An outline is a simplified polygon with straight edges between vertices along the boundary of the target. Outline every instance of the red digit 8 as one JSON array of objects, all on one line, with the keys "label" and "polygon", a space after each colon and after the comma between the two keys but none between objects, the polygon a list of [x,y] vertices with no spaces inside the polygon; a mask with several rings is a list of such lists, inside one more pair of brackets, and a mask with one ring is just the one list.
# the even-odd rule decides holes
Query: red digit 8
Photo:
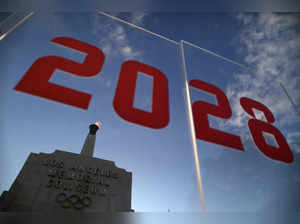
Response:
[{"label": "red digit 8", "polygon": [[[254,141],[259,150],[265,155],[271,159],[287,163],[293,162],[293,155],[287,142],[285,138],[281,132],[274,126],[272,124],[275,120],[275,119],[272,113],[266,106],[261,103],[246,97],[242,97],[240,100],[240,103],[243,108],[249,115],[253,117],[248,122],[248,126]],[[263,131],[264,132],[272,134],[275,138],[279,147],[278,148],[267,144],[263,135]],[[263,112],[267,121],[267,122],[260,120],[256,119],[255,115],[253,110],[254,108]]]},{"label": "red digit 8", "polygon": [[209,126],[208,114],[221,118],[225,119],[229,119],[232,115],[232,113],[229,102],[226,96],[222,90],[217,87],[213,85],[200,80],[191,80],[189,85],[193,87],[212,94],[215,95],[218,103],[218,105],[214,105],[203,101],[198,101],[194,102],[192,106],[196,136],[198,139],[229,147],[239,150],[243,151],[244,149],[240,137],[226,132],[214,129]]},{"label": "red digit 8", "polygon": [[97,75],[100,72],[104,62],[105,57],[102,51],[96,47],[75,39],[67,37],[59,37],[52,40],[51,41],[57,44],[83,52],[87,54],[82,64],[63,58],[56,56],[47,56],[37,59],[28,70],[23,77],[15,87],[15,90],[56,101],[62,103],[84,109],[87,109],[92,95],[83,92],[68,88],[49,82],[50,79],[56,69],[58,69],[83,77],[89,77]]},{"label": "red digit 8", "polygon": [[[122,65],[118,82],[114,98],[113,106],[118,115],[124,119],[130,122],[138,124],[155,129],[159,129],[163,128],[168,125],[169,119],[169,110],[168,87],[168,81],[165,75],[159,70],[151,66],[135,61],[125,61]],[[152,112],[144,111],[133,107],[136,83],[138,72],[144,73],[153,77],[153,95]]]}]

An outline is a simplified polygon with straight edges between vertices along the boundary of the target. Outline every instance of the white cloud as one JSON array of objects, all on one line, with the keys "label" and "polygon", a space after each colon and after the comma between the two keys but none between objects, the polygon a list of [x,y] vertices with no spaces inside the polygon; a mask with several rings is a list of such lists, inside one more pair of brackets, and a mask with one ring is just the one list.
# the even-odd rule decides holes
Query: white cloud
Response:
[{"label": "white cloud", "polygon": [[292,132],[287,134],[287,140],[290,145],[291,149],[296,153],[300,153],[300,132]]},{"label": "white cloud", "polygon": [[132,51],[132,49],[128,46],[126,46],[122,48],[123,53],[126,54],[130,54]]},{"label": "white cloud", "polygon": [[[99,35],[99,48],[102,49],[106,56],[122,56],[126,60],[133,59],[142,55],[142,51],[135,49],[130,41],[127,33],[126,28],[129,28],[128,25],[112,20],[112,18],[110,22],[104,22],[107,20],[103,20],[103,15],[98,15],[94,17],[95,21],[95,30],[92,32],[96,35]],[[142,22],[143,17],[140,16],[136,18],[137,21]]]},{"label": "white cloud", "polygon": [[105,86],[110,88],[112,86],[112,82],[109,80],[108,79],[105,83]]},{"label": "white cloud", "polygon": [[251,14],[250,14],[241,13],[237,15],[237,19],[238,19],[243,22],[244,25],[246,25],[250,23],[252,19],[253,15]]},{"label": "white cloud", "polygon": [[292,133],[288,133],[288,138],[298,138],[300,142],[300,132],[294,132]]},{"label": "white cloud", "polygon": [[291,147],[292,151],[297,152],[295,153],[300,153],[300,144],[291,144]]},{"label": "white cloud", "polygon": [[123,55],[124,56],[128,58],[132,58],[136,57],[140,55],[140,52],[135,51],[131,48],[133,47],[127,46],[125,46],[121,48],[121,51]]},{"label": "white cloud", "polygon": [[142,26],[144,21],[144,19],[147,14],[148,13],[142,12],[133,12],[131,15],[131,20],[130,22],[136,25]]},{"label": "white cloud", "polygon": [[[254,99],[264,104],[271,109],[275,116],[276,124],[283,126],[299,120],[299,116],[295,111],[290,102],[278,83],[275,79],[279,80],[286,88],[298,107],[300,106],[300,76],[298,73],[300,66],[299,55],[300,57],[300,32],[296,30],[295,25],[299,24],[299,16],[288,14],[238,14],[237,19],[242,23],[242,28],[238,39],[242,46],[239,51],[244,54],[244,58],[247,65],[252,71],[245,71],[240,74],[235,74],[235,81],[227,87],[227,97],[234,99],[239,99],[244,96]],[[226,122],[233,127],[241,127],[247,123],[248,117],[241,107],[240,102],[237,100],[232,102],[233,117]]]}]

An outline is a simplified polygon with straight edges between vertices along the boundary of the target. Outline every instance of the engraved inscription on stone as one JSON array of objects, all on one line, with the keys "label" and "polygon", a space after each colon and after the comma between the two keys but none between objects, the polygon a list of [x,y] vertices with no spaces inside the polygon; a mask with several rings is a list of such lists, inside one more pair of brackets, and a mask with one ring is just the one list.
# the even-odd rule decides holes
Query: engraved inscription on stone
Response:
[{"label": "engraved inscription on stone", "polygon": [[1,197],[0,201],[1,211],[50,211],[62,209],[66,210],[95,211],[99,212],[112,211],[132,211],[131,206],[131,188],[132,174],[123,169],[116,167],[114,162],[73,153],[56,150],[54,153],[49,154],[43,153],[37,154],[31,153],[9,191],[5,192]]}]

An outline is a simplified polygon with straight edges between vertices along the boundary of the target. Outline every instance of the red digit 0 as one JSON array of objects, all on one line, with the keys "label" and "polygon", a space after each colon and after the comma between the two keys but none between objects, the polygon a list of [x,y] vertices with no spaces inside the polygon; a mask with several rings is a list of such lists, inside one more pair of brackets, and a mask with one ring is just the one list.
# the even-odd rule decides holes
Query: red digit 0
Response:
[{"label": "red digit 0", "polygon": [[[243,108],[249,115],[253,117],[248,122],[248,126],[254,141],[259,150],[265,155],[271,159],[287,163],[293,162],[293,155],[287,142],[285,138],[281,132],[274,126],[272,124],[275,120],[275,119],[272,113],[266,106],[261,103],[246,97],[242,97],[240,100],[240,103]],[[263,132],[273,134],[276,140],[279,147],[278,148],[267,144],[263,135]],[[263,112],[267,121],[266,122],[256,119],[255,115],[253,110],[254,108]]]},{"label": "red digit 0", "polygon": [[[114,98],[113,105],[116,112],[119,116],[128,121],[134,123],[155,129],[159,129],[163,128],[168,125],[169,121],[169,110],[168,87],[168,81],[165,75],[159,70],[151,66],[135,61],[126,61],[122,65],[118,82]],[[144,73],[153,77],[153,93],[152,112],[144,111],[133,107],[136,83],[138,72]]]},{"label": "red digit 0", "polygon": [[203,101],[195,101],[192,106],[196,136],[198,139],[229,147],[239,150],[244,151],[244,149],[240,137],[226,132],[215,129],[210,127],[208,118],[208,114],[224,119],[229,119],[232,115],[232,113],[229,102],[226,96],[222,90],[217,87],[213,85],[200,80],[191,80],[189,84],[190,86],[215,95],[217,100],[218,105],[214,105]]},{"label": "red digit 0", "polygon": [[77,107],[83,109],[87,109],[91,99],[91,95],[83,92],[68,88],[49,82],[50,79],[56,69],[59,69],[81,77],[89,77],[97,75],[100,72],[104,62],[105,57],[102,51],[96,47],[75,39],[67,37],[59,37],[52,40],[51,41],[57,44],[83,52],[87,54],[82,64],[63,58],[56,56],[47,56],[37,59],[28,70],[23,77],[15,87],[15,90],[41,97],[58,102]]}]

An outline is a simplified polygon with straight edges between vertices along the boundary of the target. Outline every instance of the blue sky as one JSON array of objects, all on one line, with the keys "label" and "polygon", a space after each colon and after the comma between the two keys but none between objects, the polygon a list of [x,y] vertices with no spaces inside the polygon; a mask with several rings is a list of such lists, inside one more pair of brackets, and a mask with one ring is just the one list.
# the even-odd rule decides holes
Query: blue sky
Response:
[{"label": "blue sky", "polygon": [[[117,166],[133,172],[132,207],[137,211],[201,211],[200,195],[198,191],[189,123],[187,117],[183,73],[179,45],[97,13],[36,13],[23,24],[1,41],[1,112],[1,180],[0,191],[7,190],[12,183],[30,152],[52,153],[56,148],[79,154],[90,123],[99,120],[104,124],[97,136],[94,156],[115,161]],[[300,108],[299,75],[298,76],[300,44],[299,15],[290,14],[194,13],[111,13],[113,15],[176,41],[185,40],[243,64],[250,69],[246,69],[184,43],[184,49],[188,80],[199,79],[217,86],[225,93],[229,100],[233,114],[230,119],[224,120],[210,116],[209,120],[212,127],[241,136],[245,151],[241,152],[226,147],[203,141],[197,140],[198,151],[206,206],[208,211],[229,211],[300,210],[299,192],[300,174],[299,160],[300,156],[300,144],[299,115],[275,79],[282,83],[295,103],[296,108]],[[12,90],[35,60],[43,56],[54,55],[82,62],[85,55],[49,42],[54,38],[60,36],[71,37],[92,44],[102,50],[106,57],[102,70],[98,75],[90,78],[80,78],[57,70],[52,77],[51,82],[93,94],[88,111]],[[127,60],[135,60],[156,67],[167,76],[169,89],[170,122],[165,128],[156,130],[131,123],[122,119],[115,111],[112,104],[122,63]],[[249,97],[266,105],[273,113],[276,120],[274,124],[285,136],[293,152],[294,160],[293,164],[286,164],[271,160],[263,155],[255,145],[246,124],[249,118],[241,107],[238,100],[244,96]],[[151,108],[152,80],[143,75],[139,75],[134,106],[146,110]],[[190,88],[191,101],[201,100],[215,104],[214,96]],[[268,142],[276,145],[269,135]],[[257,118],[264,119],[258,113]]]}]

